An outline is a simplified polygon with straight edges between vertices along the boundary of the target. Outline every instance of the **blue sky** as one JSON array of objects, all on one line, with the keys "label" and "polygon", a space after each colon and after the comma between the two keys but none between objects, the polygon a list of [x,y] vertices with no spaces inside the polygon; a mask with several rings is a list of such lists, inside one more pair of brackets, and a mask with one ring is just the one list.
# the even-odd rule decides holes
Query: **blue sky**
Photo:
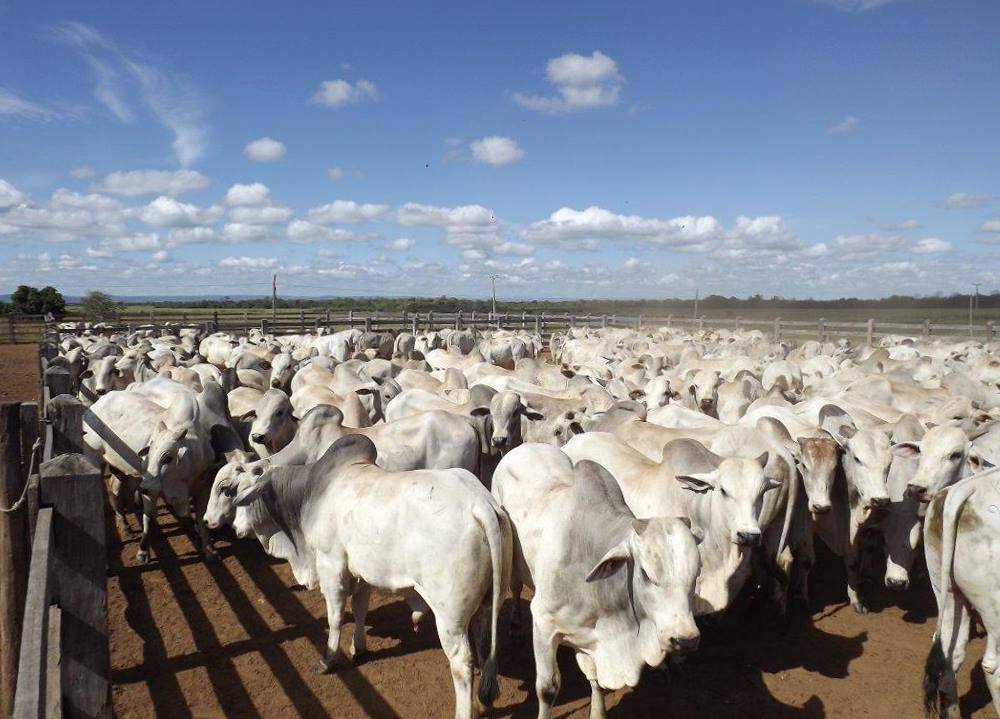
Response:
[{"label": "blue sky", "polygon": [[992,292],[1000,283],[1000,92],[1000,4],[992,0],[695,0],[669,3],[321,4],[281,9],[266,3],[0,3],[0,292],[22,283],[54,284],[72,295],[96,287],[122,295],[266,294],[274,271],[285,295],[408,294],[483,296],[495,272],[501,297],[688,297],[694,292],[829,297],[965,291],[977,280]]}]

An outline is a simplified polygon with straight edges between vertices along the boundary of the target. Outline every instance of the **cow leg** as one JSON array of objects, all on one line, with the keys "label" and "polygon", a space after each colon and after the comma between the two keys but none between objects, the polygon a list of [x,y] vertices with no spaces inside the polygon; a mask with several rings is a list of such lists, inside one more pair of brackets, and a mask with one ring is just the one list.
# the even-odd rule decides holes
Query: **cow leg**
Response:
[{"label": "cow leg", "polygon": [[466,629],[461,623],[443,613],[435,612],[439,626],[438,632],[441,645],[449,661],[455,692],[455,719],[473,719],[473,652]]},{"label": "cow leg", "polygon": [[599,685],[596,678],[596,666],[592,658],[588,655],[578,652],[576,658],[578,665],[590,683],[591,689],[590,719],[606,719],[605,692]]},{"label": "cow leg", "polygon": [[997,655],[997,644],[996,639],[993,634],[987,633],[986,646],[982,663],[984,674],[991,675],[996,673],[998,668]]},{"label": "cow leg", "polygon": [[351,658],[356,663],[363,657],[367,650],[366,645],[366,619],[369,603],[371,588],[366,582],[360,579],[351,597],[351,606],[354,622],[353,642],[351,649]]},{"label": "cow leg", "polygon": [[200,539],[201,543],[201,548],[205,556],[206,561],[214,561],[219,558],[213,546],[209,532],[204,522],[204,517],[207,507],[211,484],[196,493],[193,500],[194,510],[194,520],[196,527],[197,535]]},{"label": "cow leg", "polygon": [[509,632],[512,635],[521,628],[523,620],[523,612],[521,604],[521,594],[523,585],[515,570],[512,574],[510,581],[510,589],[512,598],[511,613]]},{"label": "cow leg", "polygon": [[863,602],[858,591],[860,582],[859,569],[859,548],[856,542],[851,542],[848,546],[847,551],[844,558],[845,562],[847,578],[847,592],[850,603],[854,611],[859,614],[864,614],[868,613],[869,609]]},{"label": "cow leg", "polygon": [[149,560],[149,548],[151,533],[154,529],[156,504],[155,499],[143,493],[141,497],[142,516],[141,520],[142,524],[142,532],[137,553],[137,563],[142,564],[147,564]]},{"label": "cow leg", "polygon": [[329,629],[326,651],[320,662],[319,669],[320,673],[330,673],[341,667],[346,666],[349,662],[340,647],[340,643],[344,606],[351,587],[352,579],[344,567],[317,560],[320,589],[326,601]]},{"label": "cow leg", "polygon": [[551,710],[560,689],[561,679],[557,661],[558,637],[552,632],[548,631],[535,619],[533,623],[533,645],[536,668],[536,692],[539,704],[538,719],[549,719],[551,715]]}]

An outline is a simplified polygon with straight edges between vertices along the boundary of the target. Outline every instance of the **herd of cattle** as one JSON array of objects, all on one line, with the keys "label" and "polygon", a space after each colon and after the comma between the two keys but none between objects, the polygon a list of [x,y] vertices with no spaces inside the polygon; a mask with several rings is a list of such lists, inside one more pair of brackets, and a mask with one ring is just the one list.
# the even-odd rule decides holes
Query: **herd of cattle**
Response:
[{"label": "herd of cattle", "polygon": [[[141,517],[140,563],[148,560],[157,499],[184,521],[194,521],[206,559],[215,558],[208,530],[231,524],[239,536],[255,536],[269,554],[288,561],[298,583],[320,589],[328,606],[329,636],[321,670],[332,671],[366,651],[365,619],[370,587],[398,592],[411,607],[414,627],[431,612],[454,679],[457,718],[471,717],[498,696],[497,616],[509,592],[518,599],[525,584],[533,590],[530,606],[539,717],[548,717],[559,692],[558,645],[569,645],[592,688],[591,717],[603,717],[605,692],[637,684],[642,670],[698,648],[698,616],[722,612],[749,582],[783,613],[790,600],[805,600],[817,537],[845,562],[848,599],[857,613],[867,611],[859,579],[871,555],[885,554],[885,585],[906,589],[921,544],[940,615],[924,678],[925,705],[932,715],[957,713],[956,679],[976,613],[988,634],[983,669],[996,708],[1000,709],[1000,491],[1000,380],[1000,352],[980,342],[885,338],[877,348],[830,342],[778,343],[755,331],[571,329],[547,340],[525,331],[342,332],[283,336],[161,331],[126,334],[63,328],[60,357],[86,405],[84,443],[108,473],[112,505],[129,531],[131,509]],[[341,624],[348,598],[355,622],[349,650],[341,649]],[[520,602],[514,601],[510,625],[521,623]]]}]

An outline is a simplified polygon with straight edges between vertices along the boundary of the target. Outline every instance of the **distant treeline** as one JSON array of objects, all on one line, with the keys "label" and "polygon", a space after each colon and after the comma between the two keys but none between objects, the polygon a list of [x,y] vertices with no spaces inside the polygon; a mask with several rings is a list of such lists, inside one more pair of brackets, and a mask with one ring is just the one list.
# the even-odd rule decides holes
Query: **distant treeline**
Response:
[{"label": "distant treeline", "polygon": [[[745,298],[708,295],[698,301],[698,314],[715,311],[764,308],[776,311],[787,309],[867,309],[966,308],[969,302],[969,295],[923,296],[894,295],[881,299],[842,298],[829,300],[807,299],[791,299],[774,296],[766,298],[758,294]],[[491,301],[440,296],[436,298],[420,297],[405,298],[347,297],[324,299],[278,299],[277,307],[283,309],[329,309],[336,312],[349,310],[395,312],[456,311],[486,313],[491,310]],[[694,299],[632,300],[581,299],[575,300],[497,301],[497,311],[503,313],[526,312],[639,315],[692,314],[695,303]],[[125,303],[124,309],[133,306],[182,309],[270,309],[271,298],[247,299],[219,298]],[[979,295],[979,308],[1000,308],[1000,293]]]}]

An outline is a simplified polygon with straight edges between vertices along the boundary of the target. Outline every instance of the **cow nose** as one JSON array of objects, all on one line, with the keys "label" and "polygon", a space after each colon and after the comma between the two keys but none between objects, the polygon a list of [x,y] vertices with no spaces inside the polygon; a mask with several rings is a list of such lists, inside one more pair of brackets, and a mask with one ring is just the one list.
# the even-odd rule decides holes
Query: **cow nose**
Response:
[{"label": "cow nose", "polygon": [[827,512],[831,509],[831,505],[828,503],[810,503],[809,507],[811,512],[815,514],[823,514]]},{"label": "cow nose", "polygon": [[280,388],[281,384],[279,380],[275,379],[274,378],[271,382],[271,387],[274,388]]},{"label": "cow nose", "polygon": [[493,445],[498,447],[503,446],[507,441],[507,436],[495,435],[492,438]]},{"label": "cow nose", "polygon": [[261,444],[266,440],[265,434],[255,433],[251,435],[251,439],[254,443]]},{"label": "cow nose", "polygon": [[103,396],[107,394],[108,393],[108,389],[104,388],[98,388],[95,393],[99,396]]},{"label": "cow nose", "polygon": [[870,501],[872,508],[882,508],[887,507],[890,503],[890,498],[887,496],[875,496]]},{"label": "cow nose", "polygon": [[891,578],[887,577],[884,582],[889,589],[900,591],[906,590],[909,585],[908,579],[900,578]]},{"label": "cow nose", "polygon": [[926,494],[927,488],[921,485],[913,484],[907,484],[907,488],[906,492],[909,497],[920,502],[926,501]]},{"label": "cow nose", "polygon": [[670,637],[670,645],[673,652],[679,654],[684,654],[692,652],[698,648],[700,641],[700,635],[696,634],[694,635],[679,637]]},{"label": "cow nose", "polygon": [[737,533],[737,544],[741,546],[756,546],[760,540],[760,531],[741,531]]}]

